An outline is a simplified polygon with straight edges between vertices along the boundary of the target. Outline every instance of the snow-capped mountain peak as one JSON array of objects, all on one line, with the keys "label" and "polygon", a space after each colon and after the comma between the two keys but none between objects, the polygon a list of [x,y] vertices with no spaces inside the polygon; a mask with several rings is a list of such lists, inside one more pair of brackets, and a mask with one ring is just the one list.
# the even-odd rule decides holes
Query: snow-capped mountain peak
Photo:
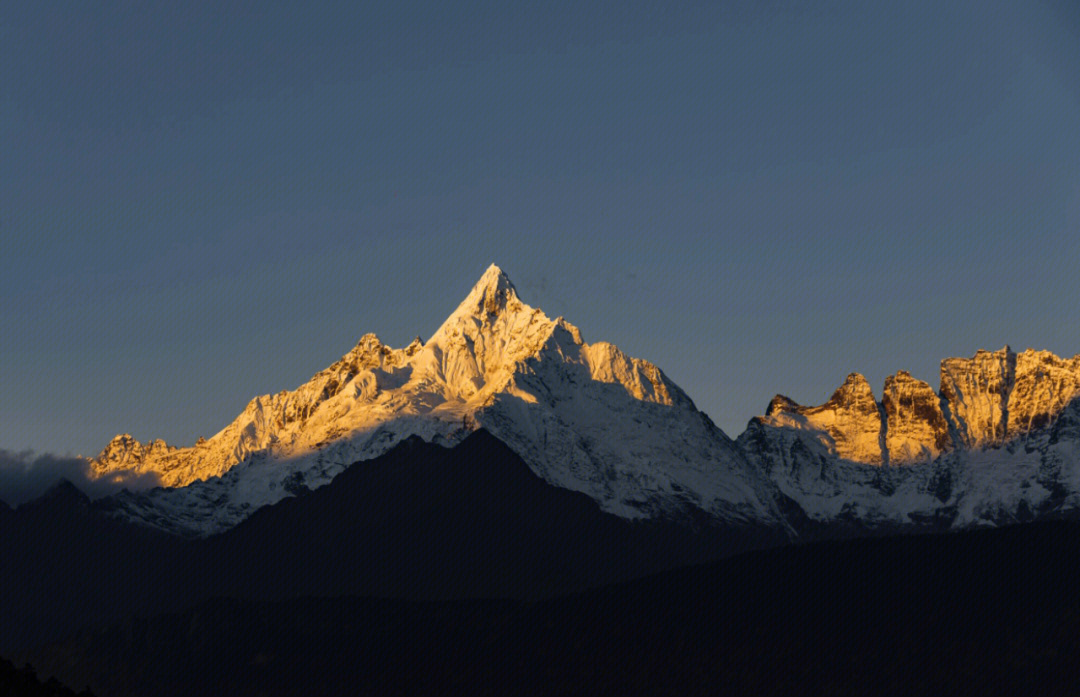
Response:
[{"label": "snow-capped mountain peak", "polygon": [[298,388],[253,398],[235,420],[210,438],[182,449],[157,441],[142,444],[126,433],[113,439],[91,465],[104,475],[120,471],[154,472],[167,487],[115,499],[118,514],[164,528],[199,534],[228,528],[260,506],[326,482],[352,463],[377,456],[411,435],[444,445],[454,445],[480,427],[510,446],[547,483],[587,494],[606,511],[629,518],[674,517],[701,510],[718,522],[764,524],[785,528],[791,520],[864,525],[981,525],[1080,510],[1080,355],[1067,360],[1045,351],[978,351],[972,357],[943,359],[939,391],[904,370],[886,378],[879,401],[865,377],[852,372],[823,404],[806,407],[780,394],[733,444],[658,367],[604,342],[588,344],[575,326],[525,303],[506,274],[493,264],[425,343],[418,337],[404,348],[389,348],[374,334],[364,334],[352,349]]},{"label": "snow-capped mountain peak", "polygon": [[436,336],[444,329],[451,327],[466,317],[481,319],[508,309],[512,311],[521,307],[510,307],[515,303],[520,304],[515,286],[502,269],[492,263],[486,270],[464,299],[436,332]]},{"label": "snow-capped mountain peak", "polygon": [[120,469],[156,473],[169,488],[126,500],[126,515],[189,532],[208,532],[232,525],[256,508],[300,489],[322,485],[352,462],[376,456],[410,435],[450,446],[480,426],[508,444],[548,483],[588,494],[606,510],[631,518],[665,515],[691,506],[724,520],[780,522],[771,486],[760,471],[752,470],[731,443],[654,364],[628,356],[610,343],[587,344],[576,326],[523,303],[507,275],[493,264],[426,343],[418,339],[400,350],[385,345],[373,334],[365,334],[353,349],[297,389],[254,398],[233,422],[210,438],[191,447],[143,446],[133,439],[112,442],[92,464],[102,474]]}]

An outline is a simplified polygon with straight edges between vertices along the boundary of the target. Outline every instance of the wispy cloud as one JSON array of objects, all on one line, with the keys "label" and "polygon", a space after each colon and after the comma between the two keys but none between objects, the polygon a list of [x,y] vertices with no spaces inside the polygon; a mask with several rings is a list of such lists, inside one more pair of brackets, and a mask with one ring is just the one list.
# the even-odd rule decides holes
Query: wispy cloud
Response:
[{"label": "wispy cloud", "polygon": [[124,488],[133,490],[150,488],[160,483],[156,474],[115,473],[102,477],[95,477],[90,469],[88,460],[82,458],[61,456],[46,453],[36,454],[32,451],[12,452],[0,448],[0,499],[10,505],[15,506],[38,497],[62,479],[67,479],[91,498],[99,498],[116,492]]}]

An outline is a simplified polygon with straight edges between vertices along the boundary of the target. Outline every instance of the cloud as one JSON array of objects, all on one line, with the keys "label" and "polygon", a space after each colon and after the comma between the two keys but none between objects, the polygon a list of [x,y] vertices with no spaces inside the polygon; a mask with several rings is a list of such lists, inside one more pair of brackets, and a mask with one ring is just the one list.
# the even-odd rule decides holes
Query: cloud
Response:
[{"label": "cloud", "polygon": [[0,501],[15,506],[38,497],[62,479],[67,479],[92,499],[100,498],[124,489],[135,490],[144,489],[159,485],[157,474],[149,473],[142,474],[117,472],[103,477],[96,477],[90,470],[89,461],[83,458],[59,456],[46,453],[35,455],[31,450],[15,453],[0,448]]}]

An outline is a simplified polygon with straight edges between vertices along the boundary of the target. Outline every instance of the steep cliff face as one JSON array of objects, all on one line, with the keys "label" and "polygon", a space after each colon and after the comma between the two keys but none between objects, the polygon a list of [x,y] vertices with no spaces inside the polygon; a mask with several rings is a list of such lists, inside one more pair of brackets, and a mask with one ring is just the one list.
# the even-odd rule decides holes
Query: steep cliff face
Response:
[{"label": "steep cliff face", "polygon": [[811,434],[830,454],[842,459],[878,465],[883,464],[881,413],[870,386],[864,377],[853,372],[823,405],[810,407],[802,406],[781,395],[773,399],[764,418],[764,425],[779,428],[791,428]]},{"label": "steep cliff face", "polygon": [[1015,356],[1015,370],[1012,390],[1008,402],[1007,437],[1011,439],[1022,437],[1051,425],[1067,406],[1080,395],[1080,355],[1069,359],[1062,359],[1047,351],[1036,351],[1029,349]]},{"label": "steep cliff face", "polygon": [[980,350],[971,358],[947,358],[941,362],[941,394],[948,404],[952,425],[961,444],[968,448],[980,448],[999,445],[1005,440],[1008,421],[1009,396],[1014,384],[1016,367],[1016,354],[1007,347],[995,352]]},{"label": "steep cliff face", "polygon": [[898,465],[932,461],[941,453],[953,447],[948,425],[941,407],[940,399],[929,384],[914,378],[905,370],[886,378],[881,405],[886,417],[885,439],[889,465]]},{"label": "steep cliff face", "polygon": [[[837,423],[852,423],[851,412],[837,408],[844,400],[833,399],[820,407],[802,407],[786,398],[774,398],[765,416],[756,418],[737,442],[750,461],[767,473],[785,495],[796,502],[811,519],[824,523],[842,521],[868,525],[961,527],[1022,521],[1041,516],[1070,515],[1080,512],[1080,356],[1065,360],[1048,352],[1026,351],[1018,355],[1007,348],[995,352],[979,351],[971,358],[948,358],[941,362],[941,393],[903,371],[886,379],[881,400],[883,453],[845,445],[854,438],[852,428],[837,428]],[[857,433],[865,444],[875,422],[863,397]],[[866,393],[868,388],[844,391]]]},{"label": "steep cliff face", "polygon": [[869,465],[907,465],[928,462],[951,450],[981,450],[997,448],[1036,436],[1049,428],[1072,401],[1080,398],[1080,355],[1066,360],[1046,351],[1028,350],[1017,355],[1008,348],[993,352],[981,350],[969,358],[945,358],[941,363],[941,393],[902,370],[886,379],[880,404],[875,402],[870,386],[862,376],[853,373],[829,401],[819,406],[801,406],[783,395],[773,398],[761,423],[766,427],[794,429],[821,442],[837,458]]},{"label": "steep cliff face", "polygon": [[1048,351],[1027,350],[1018,354],[1006,347],[997,352],[979,351],[972,358],[948,358],[941,362],[941,395],[945,399],[958,440],[967,448],[995,447],[1050,426],[1071,401],[1080,396],[1080,355],[1066,360]]}]

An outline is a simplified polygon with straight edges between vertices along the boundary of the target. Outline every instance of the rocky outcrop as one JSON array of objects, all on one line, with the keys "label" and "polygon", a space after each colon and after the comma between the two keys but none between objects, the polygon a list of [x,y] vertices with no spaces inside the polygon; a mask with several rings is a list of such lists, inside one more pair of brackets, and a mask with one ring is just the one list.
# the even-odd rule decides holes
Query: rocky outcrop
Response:
[{"label": "rocky outcrop", "polygon": [[140,471],[146,462],[153,462],[165,460],[168,456],[177,451],[177,447],[169,446],[162,440],[158,439],[145,444],[141,443],[130,434],[119,434],[112,439],[92,462],[93,467],[96,471],[103,472],[126,470]]},{"label": "rocky outcrop", "polygon": [[980,350],[971,358],[946,358],[941,363],[941,395],[948,405],[950,420],[960,443],[966,448],[979,448],[998,445],[1004,442],[1007,433],[1009,397],[1015,381],[1016,354],[1007,347],[995,352]]},{"label": "rocky outcrop", "polygon": [[780,394],[771,401],[764,419],[765,425],[781,428],[792,428],[816,434],[821,443],[838,458],[877,465],[884,464],[882,445],[882,421],[879,406],[866,379],[858,373],[851,373],[840,388],[822,405],[809,407],[800,405]]},{"label": "rocky outcrop", "polygon": [[905,370],[886,378],[881,405],[886,418],[885,441],[889,464],[898,465],[932,461],[937,455],[953,447],[948,425],[941,406],[940,399],[928,383],[915,379]]},{"label": "rocky outcrop", "polygon": [[[929,462],[948,451],[993,449],[1027,439],[1051,426],[1069,404],[1080,397],[1080,356],[1064,360],[1049,352],[1030,350],[1017,354],[1007,347],[997,352],[981,350],[969,358],[945,358],[941,363],[941,386],[939,394],[927,383],[902,370],[886,379],[880,404],[875,402],[869,384],[859,374],[850,374],[846,382],[825,404],[812,407],[802,406],[787,397],[778,396],[771,401],[761,422],[766,427],[795,429],[822,442],[836,458],[869,465],[907,465]],[[874,443],[880,434],[880,447]]]},{"label": "rocky outcrop", "polygon": [[[872,448],[852,448],[850,442],[861,437],[864,444],[875,423],[865,396],[869,387],[845,390],[820,407],[801,407],[785,397],[774,398],[764,417],[755,418],[737,442],[749,461],[766,472],[785,496],[797,504],[810,520],[829,525],[953,528],[1018,522],[1042,516],[1080,515],[1080,356],[1065,360],[1048,352],[1028,350],[1017,355],[1007,347],[997,352],[980,351],[970,358],[949,358],[942,361],[940,393],[904,370],[886,379],[881,400],[883,450],[880,457]],[[859,403],[864,405],[855,411],[845,405]]]},{"label": "rocky outcrop", "polygon": [[1048,351],[1036,351],[1029,349],[1015,356],[1015,369],[1013,385],[1008,401],[1007,438],[1011,439],[1020,438],[1051,425],[1070,403],[1080,395],[1080,355],[1069,359],[1062,359]]},{"label": "rocky outcrop", "polygon": [[1007,347],[995,352],[980,350],[972,358],[948,358],[941,362],[941,394],[946,403],[958,441],[966,448],[998,447],[1051,425],[1057,417],[1080,393],[1080,355],[1069,359],[1061,358],[1048,351],[1027,350],[1018,354]]}]

